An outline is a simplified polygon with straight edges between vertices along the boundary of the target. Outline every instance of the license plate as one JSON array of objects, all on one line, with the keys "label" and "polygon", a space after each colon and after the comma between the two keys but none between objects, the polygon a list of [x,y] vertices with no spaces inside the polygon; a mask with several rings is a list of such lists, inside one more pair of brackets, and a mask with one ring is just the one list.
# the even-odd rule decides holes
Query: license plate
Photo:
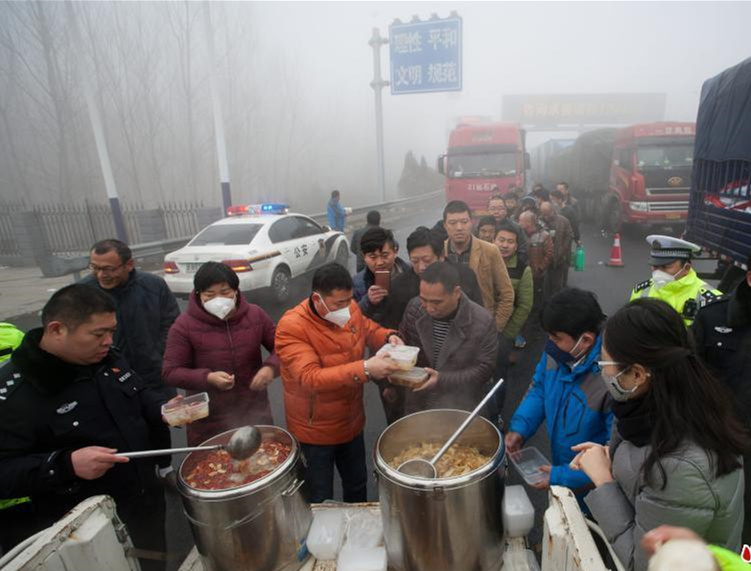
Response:
[{"label": "license plate", "polygon": [[181,265],[184,269],[186,273],[194,273],[204,264],[202,263],[182,263]]},{"label": "license plate", "polygon": [[677,213],[669,213],[666,215],[666,219],[672,220],[676,220],[681,218],[681,215]]}]

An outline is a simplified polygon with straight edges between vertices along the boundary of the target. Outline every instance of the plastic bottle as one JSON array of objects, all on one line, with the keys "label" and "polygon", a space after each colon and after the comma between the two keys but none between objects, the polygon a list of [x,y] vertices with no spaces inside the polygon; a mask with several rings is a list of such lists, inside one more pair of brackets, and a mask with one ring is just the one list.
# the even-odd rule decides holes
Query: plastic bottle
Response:
[{"label": "plastic bottle", "polygon": [[576,250],[574,258],[574,267],[575,271],[584,271],[586,263],[586,255],[584,247],[581,245],[579,245]]}]

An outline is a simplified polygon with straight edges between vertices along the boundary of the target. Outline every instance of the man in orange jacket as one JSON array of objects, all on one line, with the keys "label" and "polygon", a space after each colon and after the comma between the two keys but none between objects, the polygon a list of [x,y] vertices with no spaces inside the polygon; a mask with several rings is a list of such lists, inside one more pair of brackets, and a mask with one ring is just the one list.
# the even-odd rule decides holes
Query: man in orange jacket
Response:
[{"label": "man in orange jacket", "polygon": [[347,503],[367,501],[367,476],[363,432],[365,421],[363,398],[363,384],[372,379],[382,379],[400,369],[390,358],[374,356],[363,360],[366,345],[374,352],[386,343],[404,344],[394,331],[382,327],[364,316],[352,298],[353,281],[344,266],[333,263],[321,267],[314,274],[311,295],[281,317],[276,329],[275,349],[281,363],[287,427],[300,442],[307,461],[305,479],[310,502],[319,502],[333,498],[334,464],[342,478],[343,498]]}]

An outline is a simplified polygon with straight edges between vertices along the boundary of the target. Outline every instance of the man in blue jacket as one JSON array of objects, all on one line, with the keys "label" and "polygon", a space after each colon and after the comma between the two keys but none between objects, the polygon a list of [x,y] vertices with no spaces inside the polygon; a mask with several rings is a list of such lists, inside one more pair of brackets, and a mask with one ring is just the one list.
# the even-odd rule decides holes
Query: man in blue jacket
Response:
[{"label": "man in blue jacket", "polygon": [[546,420],[552,455],[552,465],[541,468],[548,478],[533,487],[546,490],[550,485],[559,485],[571,488],[580,499],[592,484],[583,472],[571,470],[569,463],[576,454],[571,449],[576,443],[589,441],[604,444],[610,439],[612,421],[611,400],[597,364],[602,341],[600,331],[605,318],[594,293],[567,287],[551,297],[543,307],[541,315],[542,326],[548,335],[545,351],[536,369],[531,386],[512,418],[505,440],[507,451],[512,454],[522,448],[523,444],[536,433],[542,422]]},{"label": "man in blue jacket", "polygon": [[344,231],[346,215],[346,209],[341,205],[340,198],[340,190],[332,190],[331,197],[327,205],[327,216],[329,225],[333,231]]}]

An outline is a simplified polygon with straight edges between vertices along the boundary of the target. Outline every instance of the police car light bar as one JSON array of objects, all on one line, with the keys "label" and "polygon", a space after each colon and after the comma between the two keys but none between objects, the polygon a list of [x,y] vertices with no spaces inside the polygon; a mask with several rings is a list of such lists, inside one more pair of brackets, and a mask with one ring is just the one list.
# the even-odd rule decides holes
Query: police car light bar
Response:
[{"label": "police car light bar", "polygon": [[265,203],[261,204],[239,205],[233,205],[227,208],[227,216],[233,216],[252,215],[271,214],[281,215],[289,213],[289,205],[280,203]]}]

